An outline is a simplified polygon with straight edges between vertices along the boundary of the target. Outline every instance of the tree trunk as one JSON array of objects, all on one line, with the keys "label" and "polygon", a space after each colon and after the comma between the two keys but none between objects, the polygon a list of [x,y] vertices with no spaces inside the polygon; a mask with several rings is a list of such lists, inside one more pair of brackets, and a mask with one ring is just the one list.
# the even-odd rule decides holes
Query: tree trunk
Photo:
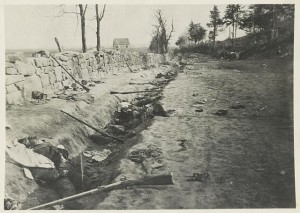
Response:
[{"label": "tree trunk", "polygon": [[100,22],[99,17],[98,6],[97,4],[95,5],[96,13],[97,28],[96,35],[97,33],[97,51],[100,51]]},{"label": "tree trunk", "polygon": [[85,12],[82,4],[79,4],[80,11],[81,23],[81,27],[82,43],[82,50],[84,54],[87,51],[86,44],[85,27]]},{"label": "tree trunk", "polygon": [[213,52],[215,52],[215,48],[216,38],[216,33],[217,29],[215,25],[214,27],[213,36]]}]

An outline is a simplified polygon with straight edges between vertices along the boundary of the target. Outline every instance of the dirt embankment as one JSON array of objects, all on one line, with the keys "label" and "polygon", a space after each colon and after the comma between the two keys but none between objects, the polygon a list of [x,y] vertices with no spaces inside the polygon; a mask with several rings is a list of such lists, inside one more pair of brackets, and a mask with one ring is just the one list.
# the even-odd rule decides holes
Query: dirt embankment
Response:
[{"label": "dirt embankment", "polygon": [[[153,69],[141,71],[137,73],[120,73],[103,80],[105,83],[96,84],[89,93],[93,98],[93,103],[83,94],[84,99],[75,101],[53,98],[45,103],[41,102],[36,104],[30,103],[20,106],[15,105],[7,107],[6,119],[8,128],[6,134],[7,141],[34,135],[44,139],[54,145],[63,144],[70,152],[70,157],[74,157],[86,150],[101,150],[105,148],[113,151],[118,149],[123,146],[117,143],[110,141],[110,143],[103,145],[96,144],[92,140],[91,135],[94,135],[94,131],[88,127],[63,114],[60,110],[67,112],[97,128],[102,129],[111,121],[118,106],[121,101],[132,101],[138,94],[133,94],[111,95],[109,91],[131,91],[152,89],[155,86],[148,84],[129,84],[129,82],[140,83],[153,81],[158,74],[165,74],[171,70],[171,66],[164,65]],[[58,199],[57,194],[52,190],[48,188],[40,187],[32,180],[28,179],[24,176],[22,166],[18,165],[6,155],[6,174],[5,182],[6,186],[5,191],[8,196],[13,198],[22,203],[22,209],[24,209]],[[103,182],[109,182],[111,178],[109,175]],[[112,171],[110,175],[115,175]]]}]

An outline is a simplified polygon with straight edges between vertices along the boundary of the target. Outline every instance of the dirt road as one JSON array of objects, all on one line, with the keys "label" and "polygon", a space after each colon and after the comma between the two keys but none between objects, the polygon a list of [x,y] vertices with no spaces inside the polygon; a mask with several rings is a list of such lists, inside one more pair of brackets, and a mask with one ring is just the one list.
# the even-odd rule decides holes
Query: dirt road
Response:
[{"label": "dirt road", "polygon": [[[173,171],[175,185],[151,188],[135,188],[110,192],[104,201],[95,206],[95,209],[141,209],[238,208],[288,208],[295,207],[295,199],[292,106],[292,72],[284,66],[277,66],[274,61],[261,61],[221,62],[209,59],[201,55],[201,59],[196,59],[194,64],[189,66],[172,82],[166,87],[162,102],[165,110],[175,110],[171,117],[156,117],[152,125],[142,132],[142,141],[129,151],[139,148],[146,148],[150,145],[162,150],[164,168],[153,169],[153,174],[163,170]],[[145,174],[143,166],[128,159],[122,159],[120,167],[121,173],[128,178],[137,178]],[[208,176],[201,181],[187,181],[189,174],[207,172]],[[227,109],[229,114],[222,116],[215,115],[216,110]],[[240,106],[239,109],[231,109],[232,105]],[[195,112],[201,108],[204,112]],[[267,62],[267,66],[261,64]]]}]

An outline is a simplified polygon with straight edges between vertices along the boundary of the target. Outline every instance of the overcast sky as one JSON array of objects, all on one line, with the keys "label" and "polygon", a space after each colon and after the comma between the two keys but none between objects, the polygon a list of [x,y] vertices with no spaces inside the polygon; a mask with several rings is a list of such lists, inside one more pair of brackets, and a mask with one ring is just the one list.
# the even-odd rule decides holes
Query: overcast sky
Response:
[{"label": "overcast sky", "polygon": [[[209,15],[214,5],[107,5],[105,15],[101,23],[101,42],[104,47],[111,47],[114,38],[129,38],[133,47],[148,47],[151,39],[151,33],[153,30],[153,24],[155,24],[154,11],[157,9],[161,9],[168,21],[169,26],[173,18],[175,30],[170,45],[174,45],[178,37],[185,32],[191,20],[195,23],[199,23],[206,28],[209,21]],[[59,9],[54,7],[58,5],[7,5],[5,8],[5,33],[6,49],[35,49],[48,48],[55,49],[56,45],[53,37],[57,37],[64,48],[81,48],[81,38],[80,21],[77,27],[77,19],[75,14],[66,14],[61,17],[57,17],[59,13]],[[92,20],[95,16],[95,12],[94,5],[89,5],[86,16],[86,31],[87,47],[96,47],[96,21]],[[228,31],[225,31],[217,38],[222,41],[228,37]],[[217,5],[223,17],[226,5]],[[69,5],[65,7],[67,11],[75,11],[75,5]],[[239,32],[239,35],[243,35],[243,32]],[[101,10],[103,5],[99,5]]]}]

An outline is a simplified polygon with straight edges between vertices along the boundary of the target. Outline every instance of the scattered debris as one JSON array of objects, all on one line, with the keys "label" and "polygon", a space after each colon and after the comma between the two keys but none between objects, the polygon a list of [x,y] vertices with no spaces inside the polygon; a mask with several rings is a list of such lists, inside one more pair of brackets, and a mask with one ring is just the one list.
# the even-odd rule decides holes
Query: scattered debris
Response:
[{"label": "scattered debris", "polygon": [[97,150],[89,151],[84,151],[83,154],[85,157],[90,158],[91,158],[92,162],[95,161],[93,162],[97,161],[95,162],[100,162],[106,159],[111,153],[111,151],[107,149],[103,149],[102,151]]},{"label": "scattered debris", "polygon": [[179,144],[179,146],[183,147],[177,151],[179,152],[180,151],[185,151],[187,149],[186,144],[187,140],[185,139],[178,139],[177,141],[181,142]]},{"label": "scattered debris", "polygon": [[207,103],[207,99],[205,97],[204,99],[196,101],[194,102],[197,104],[203,104]]},{"label": "scattered debris", "polygon": [[33,178],[32,174],[29,169],[25,168],[23,168],[24,173],[25,177],[30,178],[28,179],[34,180],[34,176]]},{"label": "scattered debris", "polygon": [[245,109],[246,107],[242,104],[241,104],[238,102],[234,104],[229,108],[234,109]]},{"label": "scattered debris", "polygon": [[168,115],[164,109],[163,108],[161,104],[159,103],[155,103],[153,107],[153,114],[156,116],[168,117]]},{"label": "scattered debris", "polygon": [[74,101],[83,101],[87,103],[87,104],[91,104],[94,103],[94,97],[92,95],[85,93],[76,93],[72,94],[68,94],[70,95],[62,94],[56,96],[51,98],[65,99],[63,100]]},{"label": "scattered debris", "polygon": [[14,199],[13,198],[9,198],[5,196],[4,201],[4,210],[15,210],[19,209],[19,207],[20,203]]},{"label": "scattered debris", "polygon": [[224,116],[228,114],[228,110],[222,109],[221,110],[217,110],[215,113],[215,115],[222,116]]},{"label": "scattered debris", "polygon": [[36,100],[37,103],[39,103],[39,101],[43,101],[45,102],[47,98],[47,94],[43,93],[39,91],[32,91],[31,98],[35,100]]},{"label": "scattered debris", "polygon": [[202,181],[200,182],[207,180],[210,176],[208,172],[204,172],[202,173],[193,173],[193,175],[191,176],[185,176],[190,178],[186,180],[189,181]]},{"label": "scattered debris", "polygon": [[194,111],[196,112],[203,112],[204,111],[203,108],[199,108]]},{"label": "scattered debris", "polygon": [[281,170],[280,173],[281,175],[285,175],[287,173],[283,170]]}]

